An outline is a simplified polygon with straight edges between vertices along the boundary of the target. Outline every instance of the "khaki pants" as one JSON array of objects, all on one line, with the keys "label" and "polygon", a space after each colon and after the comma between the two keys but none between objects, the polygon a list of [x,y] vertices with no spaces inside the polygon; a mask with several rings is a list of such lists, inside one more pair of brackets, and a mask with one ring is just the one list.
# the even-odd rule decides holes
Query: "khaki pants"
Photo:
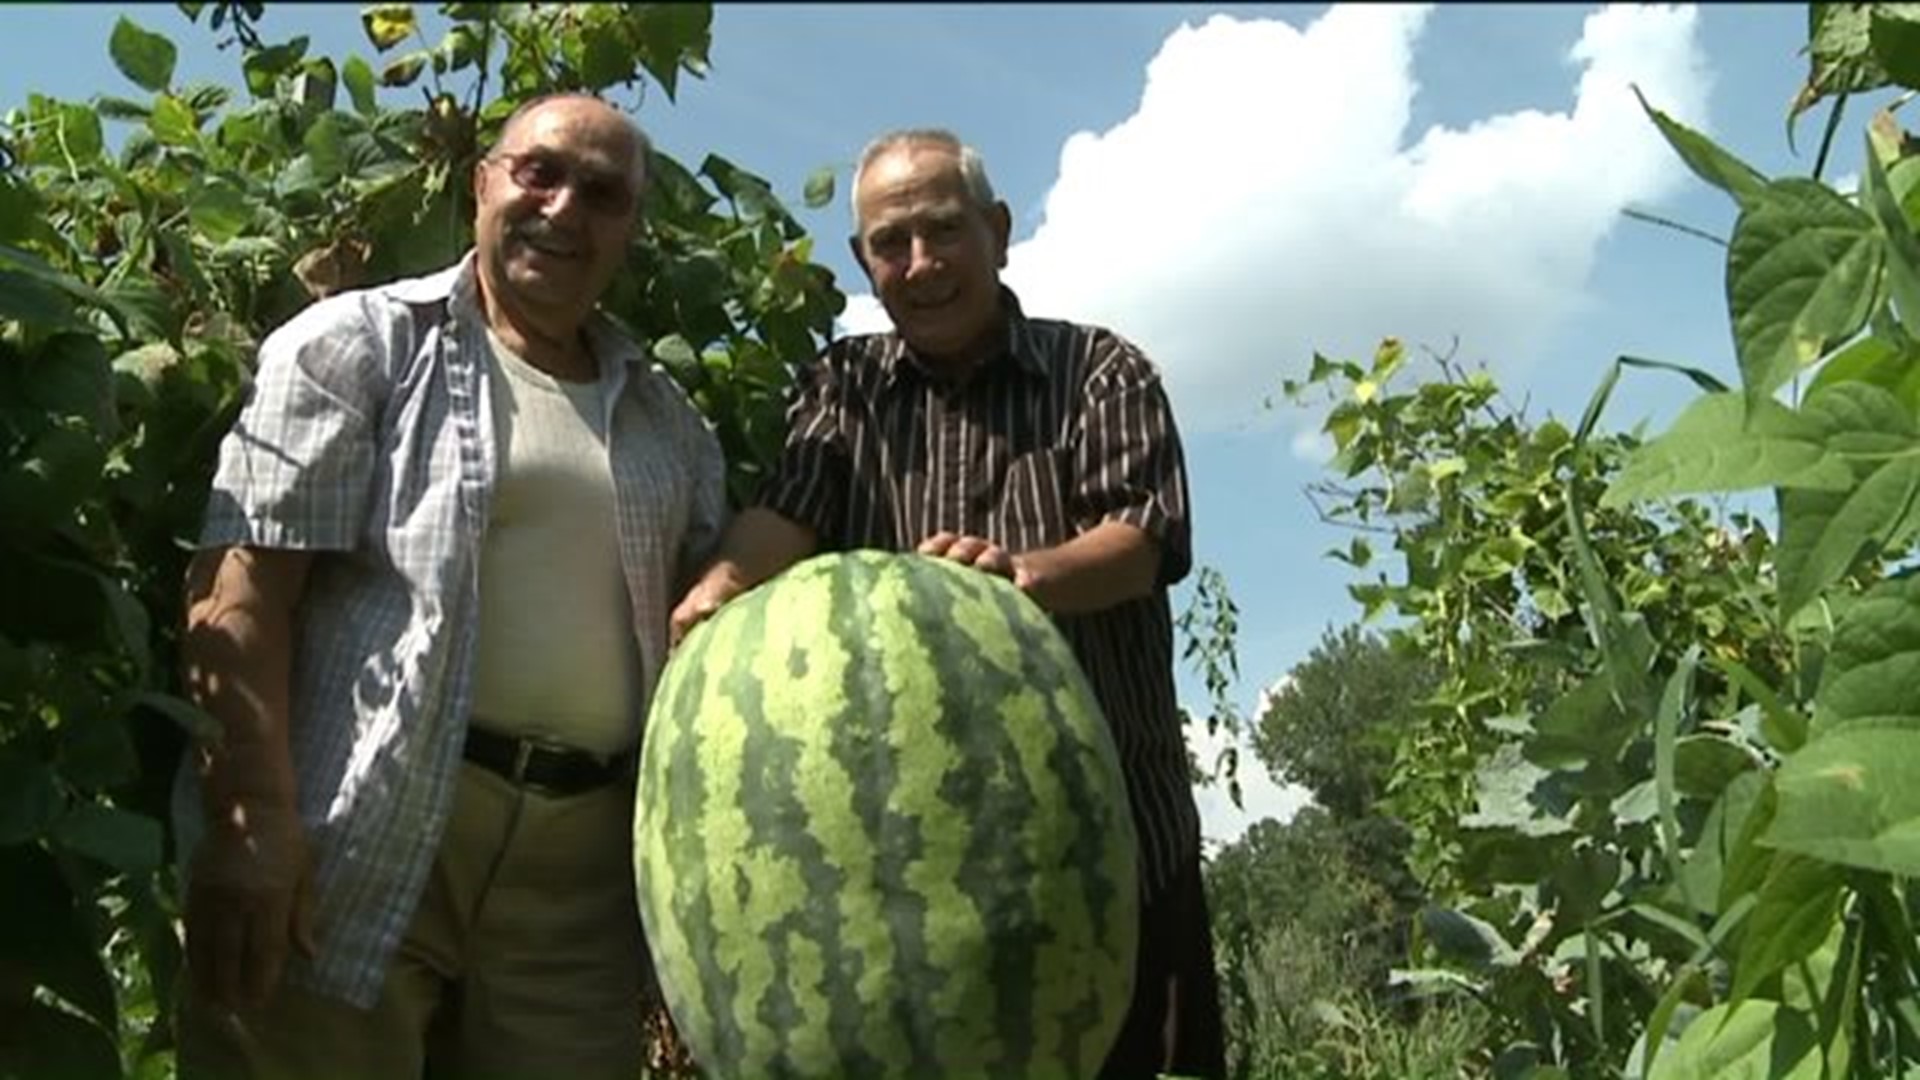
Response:
[{"label": "khaki pants", "polygon": [[422,1077],[602,1077],[635,1080],[642,1060],[641,992],[650,982],[631,875],[631,786],[625,784],[562,799],[524,790],[470,763],[462,763],[453,814],[417,912],[388,970],[380,999],[371,1011],[287,986],[262,1010],[218,1015],[184,993],[180,999],[179,1065],[182,1079],[313,1080],[418,1080]]}]

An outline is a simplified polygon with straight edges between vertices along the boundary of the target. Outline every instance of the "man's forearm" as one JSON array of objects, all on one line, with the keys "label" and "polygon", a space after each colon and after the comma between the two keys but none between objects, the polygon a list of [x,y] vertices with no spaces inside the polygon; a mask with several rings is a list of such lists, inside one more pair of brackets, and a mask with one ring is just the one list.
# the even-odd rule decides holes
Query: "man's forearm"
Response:
[{"label": "man's forearm", "polygon": [[670,614],[670,638],[676,645],[692,628],[736,596],[760,584],[816,550],[818,542],[813,530],[763,507],[750,507],[733,518],[723,536],[718,554]]},{"label": "man's forearm", "polygon": [[818,544],[813,530],[764,507],[751,507],[744,510],[731,521],[720,546],[720,550],[707,576],[718,572],[726,574],[739,591],[752,588],[814,552]]},{"label": "man's forearm", "polygon": [[1140,528],[1117,522],[1105,522],[1063,544],[1011,556],[1017,579],[1036,602],[1054,614],[1088,614],[1150,595],[1157,583],[1160,563],[1159,544]]},{"label": "man's forearm", "polygon": [[187,621],[181,649],[189,695],[222,726],[220,744],[201,748],[200,768],[205,808],[210,821],[245,826],[232,818],[249,806],[270,805],[285,808],[294,806],[296,790],[289,746],[288,725],[294,608],[304,584],[310,557],[303,553],[232,548],[198,555],[189,571]]}]

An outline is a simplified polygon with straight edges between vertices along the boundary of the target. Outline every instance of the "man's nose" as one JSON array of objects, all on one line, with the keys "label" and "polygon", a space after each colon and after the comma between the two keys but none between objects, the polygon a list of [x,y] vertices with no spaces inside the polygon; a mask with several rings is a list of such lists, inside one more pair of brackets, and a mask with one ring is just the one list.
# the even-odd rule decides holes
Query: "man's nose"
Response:
[{"label": "man's nose", "polygon": [[937,270],[940,265],[940,261],[927,237],[915,236],[912,241],[908,273],[908,277],[919,277]]}]

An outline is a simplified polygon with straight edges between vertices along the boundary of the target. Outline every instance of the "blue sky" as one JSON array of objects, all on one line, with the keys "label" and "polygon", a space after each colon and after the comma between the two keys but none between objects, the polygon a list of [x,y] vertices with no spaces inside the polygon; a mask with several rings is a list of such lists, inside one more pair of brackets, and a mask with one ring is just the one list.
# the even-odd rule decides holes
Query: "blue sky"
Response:
[{"label": "blue sky", "polygon": [[[716,8],[711,76],[683,82],[677,103],[650,96],[638,116],[663,147],[691,165],[715,151],[769,178],[798,208],[800,184],[819,165],[839,166],[842,190],[832,207],[799,214],[850,295],[866,286],[845,250],[847,166],[870,135],[895,126],[950,126],[980,147],[1016,221],[1010,279],[1033,313],[1101,321],[1144,346],[1164,370],[1186,439],[1194,494],[1196,560],[1224,572],[1241,611],[1242,708],[1310,651],[1324,629],[1354,619],[1346,569],[1321,554],[1347,538],[1316,521],[1301,488],[1319,476],[1313,416],[1262,406],[1284,377],[1302,375],[1314,351],[1361,359],[1388,334],[1489,364],[1535,415],[1577,416],[1608,363],[1622,352],[1678,361],[1734,376],[1718,247],[1621,218],[1622,207],[1645,209],[1726,235],[1734,217],[1726,199],[1686,174],[1638,111],[1625,86],[1636,82],[1656,105],[1705,130],[1768,174],[1808,173],[1824,114],[1801,119],[1798,158],[1785,142],[1785,109],[1804,76],[1805,6],[1371,5],[721,5]],[[105,43],[121,13],[181,44],[180,77],[238,85],[238,58],[168,5],[0,6],[0,109],[23,103],[29,90],[81,101],[98,92],[140,96],[111,66]],[[313,53],[371,55],[353,5],[270,5],[262,29],[269,40],[310,33]],[[1693,392],[1677,378],[1630,374],[1608,413],[1614,425],[1669,417]],[[1250,815],[1287,812],[1298,798],[1248,774],[1248,814],[1233,810],[1219,792],[1202,793],[1209,836],[1232,837]],[[1858,166],[1860,106],[1834,152],[1835,173]],[[855,298],[848,321],[865,327],[878,318],[870,301]],[[1183,671],[1182,697],[1203,704],[1200,680]]]}]

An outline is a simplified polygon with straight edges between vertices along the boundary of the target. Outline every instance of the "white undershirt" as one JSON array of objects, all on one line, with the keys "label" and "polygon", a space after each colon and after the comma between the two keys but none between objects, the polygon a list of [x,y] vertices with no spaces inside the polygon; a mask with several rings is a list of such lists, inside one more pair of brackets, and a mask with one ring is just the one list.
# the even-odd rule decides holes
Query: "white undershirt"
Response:
[{"label": "white undershirt", "polygon": [[637,737],[638,650],[619,556],[615,499],[599,384],[560,381],[516,356],[491,334],[491,411],[496,433],[496,479],[480,563],[480,623],[473,717],[475,725],[514,735],[545,738],[575,748],[610,754],[631,748]]}]

